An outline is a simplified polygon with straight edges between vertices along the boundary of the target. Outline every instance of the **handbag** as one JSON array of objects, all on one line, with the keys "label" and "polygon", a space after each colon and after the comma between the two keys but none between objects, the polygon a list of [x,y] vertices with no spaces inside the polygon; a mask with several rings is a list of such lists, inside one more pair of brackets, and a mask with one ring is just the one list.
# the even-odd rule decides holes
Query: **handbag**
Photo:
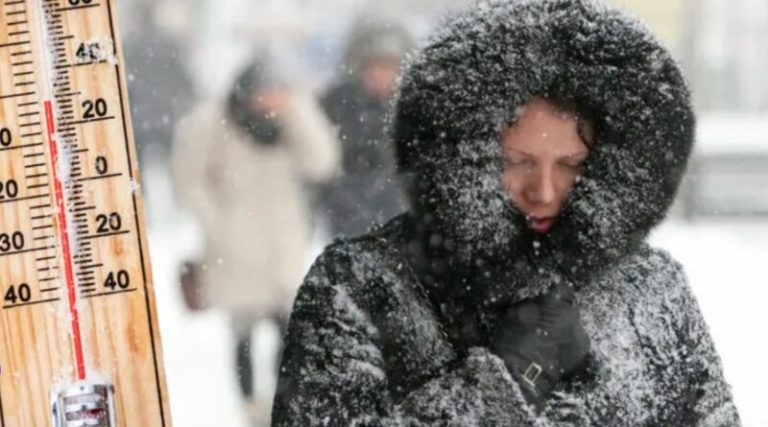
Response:
[{"label": "handbag", "polygon": [[203,273],[204,267],[202,262],[197,260],[187,260],[182,263],[179,274],[180,286],[185,305],[189,311],[200,311],[207,308],[204,298],[203,292]]}]

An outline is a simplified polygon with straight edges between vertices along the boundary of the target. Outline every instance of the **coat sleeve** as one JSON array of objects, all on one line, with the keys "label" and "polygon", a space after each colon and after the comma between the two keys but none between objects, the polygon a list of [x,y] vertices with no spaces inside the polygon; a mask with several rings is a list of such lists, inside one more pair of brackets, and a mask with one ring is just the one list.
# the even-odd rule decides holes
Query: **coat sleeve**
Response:
[{"label": "coat sleeve", "polygon": [[217,135],[210,122],[216,113],[212,106],[202,105],[182,119],[176,127],[171,163],[172,176],[176,193],[181,203],[187,208],[191,210],[204,226],[208,226],[214,223],[216,216],[216,211],[219,207],[216,202],[216,190],[210,176],[209,170],[214,166],[215,156],[211,156],[212,144],[223,135]]},{"label": "coat sleeve", "polygon": [[298,293],[287,334],[272,416],[273,426],[354,425],[378,426],[477,425],[519,426],[533,424],[533,415],[529,406],[525,404],[518,385],[511,379],[501,359],[480,348],[472,349],[468,357],[440,370],[436,377],[407,393],[405,398],[397,402],[392,398],[378,330],[366,312],[350,296],[351,283],[344,277],[330,273],[333,258],[326,251],[313,266]]},{"label": "coat sleeve", "polygon": [[329,180],[338,171],[340,160],[340,150],[334,129],[324,115],[317,102],[308,96],[299,94],[292,95],[288,106],[281,114],[280,119],[290,151],[299,171],[307,180],[318,183]]},{"label": "coat sleeve", "polygon": [[722,365],[697,301],[689,286],[687,278],[681,265],[667,256],[674,287],[667,302],[670,317],[678,340],[681,344],[677,364],[672,370],[678,383],[682,384],[679,419],[680,425],[697,426],[737,426],[741,424],[736,407],[733,402],[731,391],[724,378]]}]

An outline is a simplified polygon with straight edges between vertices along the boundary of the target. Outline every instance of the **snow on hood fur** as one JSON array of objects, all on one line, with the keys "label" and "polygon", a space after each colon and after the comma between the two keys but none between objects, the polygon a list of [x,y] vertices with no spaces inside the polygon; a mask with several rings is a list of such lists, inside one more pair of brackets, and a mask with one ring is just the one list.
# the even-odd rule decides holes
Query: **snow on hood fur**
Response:
[{"label": "snow on hood fur", "polygon": [[[408,60],[398,92],[393,121],[393,136],[397,149],[399,167],[411,195],[412,209],[439,237],[444,246],[459,262],[492,265],[504,259],[515,259],[515,268],[534,270],[542,280],[529,280],[525,289],[518,289],[518,299],[540,293],[561,277],[582,283],[637,248],[653,227],[663,219],[674,198],[692,147],[695,122],[688,89],[679,69],[669,52],[642,25],[622,12],[588,0],[539,0],[535,1],[487,1],[475,6],[472,11],[449,19],[420,52]],[[519,107],[539,95],[575,104],[578,110],[588,112],[596,120],[596,141],[557,224],[546,236],[535,236],[527,230],[524,215],[511,206],[499,185],[502,171],[500,143],[502,129],[514,121]]]}]

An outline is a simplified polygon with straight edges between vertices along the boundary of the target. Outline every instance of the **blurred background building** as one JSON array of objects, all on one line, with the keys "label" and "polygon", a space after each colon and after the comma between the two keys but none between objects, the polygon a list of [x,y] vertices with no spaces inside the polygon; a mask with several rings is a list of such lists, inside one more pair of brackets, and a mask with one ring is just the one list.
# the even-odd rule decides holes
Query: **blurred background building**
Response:
[{"label": "blurred background building", "polygon": [[[224,99],[237,73],[257,47],[267,44],[294,53],[305,88],[319,95],[342,71],[344,37],[360,15],[389,19],[407,26],[417,40],[422,40],[446,12],[471,4],[471,0],[122,0],[118,2],[135,130],[140,147],[150,222],[150,235],[174,422],[181,426],[247,425],[236,398],[237,385],[230,372],[233,344],[224,315],[217,312],[189,313],[182,305],[178,282],[178,264],[185,258],[199,251],[202,239],[194,221],[175,206],[166,162],[174,128],[191,105],[200,100]],[[754,326],[767,323],[763,302],[768,296],[762,266],[768,263],[768,21],[768,3],[764,0],[609,0],[643,19],[676,55],[691,85],[698,116],[698,144],[678,205],[668,221],[652,237],[653,243],[667,249],[684,264],[713,334],[745,426],[768,426],[768,415],[763,409],[764,384],[768,381],[768,343],[755,339]],[[257,349],[275,344],[277,331],[267,330],[255,340]],[[254,351],[254,362],[269,377],[269,353]],[[318,237],[313,251],[306,256],[308,265],[328,238]],[[273,385],[268,379],[255,386],[261,393],[269,394]]]},{"label": "blurred background building", "polygon": [[768,81],[763,77],[768,66],[768,52],[765,48],[765,42],[768,38],[768,3],[762,0],[740,0],[736,2],[721,0],[610,0],[616,4],[621,5],[644,19],[677,55],[692,85],[696,105],[700,111],[763,111],[768,109]]}]

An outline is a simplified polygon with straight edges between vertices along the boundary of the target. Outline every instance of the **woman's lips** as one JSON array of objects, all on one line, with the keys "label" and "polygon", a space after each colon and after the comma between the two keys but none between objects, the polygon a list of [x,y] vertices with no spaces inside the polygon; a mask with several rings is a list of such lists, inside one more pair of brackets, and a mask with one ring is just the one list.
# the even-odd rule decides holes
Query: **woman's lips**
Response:
[{"label": "woman's lips", "polygon": [[556,218],[552,217],[545,217],[541,218],[533,217],[528,217],[528,224],[530,229],[537,233],[542,234],[548,232],[554,224]]}]

